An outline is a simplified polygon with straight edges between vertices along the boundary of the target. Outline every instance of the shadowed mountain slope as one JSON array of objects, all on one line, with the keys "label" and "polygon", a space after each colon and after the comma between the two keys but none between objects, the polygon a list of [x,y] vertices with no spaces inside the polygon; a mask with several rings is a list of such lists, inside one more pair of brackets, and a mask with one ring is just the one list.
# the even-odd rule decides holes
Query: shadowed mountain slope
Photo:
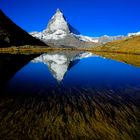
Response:
[{"label": "shadowed mountain slope", "polygon": [[16,46],[27,45],[31,45],[48,46],[39,40],[35,38],[30,35],[25,31],[18,26],[3,13],[1,9],[0,12],[0,47],[5,47]]}]

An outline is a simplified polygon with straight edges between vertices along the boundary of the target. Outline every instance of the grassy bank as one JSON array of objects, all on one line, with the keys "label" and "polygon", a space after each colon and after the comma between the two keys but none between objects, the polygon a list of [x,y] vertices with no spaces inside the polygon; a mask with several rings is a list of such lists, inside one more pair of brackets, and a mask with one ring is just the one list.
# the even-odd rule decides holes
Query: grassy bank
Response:
[{"label": "grassy bank", "polygon": [[101,46],[95,47],[94,46],[93,51],[104,52],[111,52],[120,53],[135,54],[140,54],[140,36],[134,36],[136,37],[131,37],[121,40],[113,41],[105,44]]},{"label": "grassy bank", "polygon": [[0,53],[15,54],[25,54],[29,53],[30,54],[41,53],[45,53],[50,51],[54,51],[69,50],[73,50],[73,48],[63,48],[49,47],[44,47],[40,46],[42,47],[38,46],[21,46],[19,47],[14,47],[0,48]]}]

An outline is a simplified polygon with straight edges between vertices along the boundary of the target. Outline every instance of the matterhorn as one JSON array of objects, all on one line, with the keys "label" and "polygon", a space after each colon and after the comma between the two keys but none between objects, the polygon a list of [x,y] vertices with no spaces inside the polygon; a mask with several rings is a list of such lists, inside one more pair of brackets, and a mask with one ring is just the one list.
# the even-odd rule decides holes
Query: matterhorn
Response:
[{"label": "matterhorn", "polygon": [[93,56],[91,57],[95,57],[96,56],[91,53],[92,52],[87,52],[71,51],[63,51],[59,52],[58,50],[58,52],[54,51],[55,52],[50,52],[43,54],[36,58],[32,60],[32,63],[42,63],[47,66],[53,76],[57,81],[57,82],[61,82],[64,78],[64,77],[69,70],[74,66],[82,59],[87,58]]},{"label": "matterhorn", "polygon": [[80,34],[80,32],[70,25],[67,21],[63,13],[58,9],[57,9],[55,13],[50,20],[48,24],[46,29],[45,29],[41,32],[36,32],[29,33],[34,37],[35,37],[39,39],[45,43],[48,44],[52,44],[53,46],[60,47],[91,47],[114,40],[121,39],[123,38],[123,36],[111,37],[107,36],[97,37],[91,37],[85,36]]}]

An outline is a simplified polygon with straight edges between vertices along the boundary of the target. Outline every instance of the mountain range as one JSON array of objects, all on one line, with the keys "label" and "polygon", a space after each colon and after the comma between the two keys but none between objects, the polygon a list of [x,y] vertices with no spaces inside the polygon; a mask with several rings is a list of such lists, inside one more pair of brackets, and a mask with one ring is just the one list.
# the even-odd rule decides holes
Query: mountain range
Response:
[{"label": "mountain range", "polygon": [[125,38],[128,37],[123,35],[115,36],[109,36],[105,35],[100,37],[93,37],[85,36],[81,34],[80,33],[80,32],[69,24],[64,15],[58,8],[55,13],[50,20],[47,27],[41,32],[37,32],[37,31],[29,33],[34,37],[35,37],[39,39],[47,44],[47,43],[52,44],[56,46],[62,46],[83,47],[91,47],[96,46],[100,44],[104,44],[108,42],[110,42],[114,40],[120,40]]},{"label": "mountain range", "polygon": [[28,33],[22,29],[18,26],[1,11],[3,10],[0,10],[0,47],[20,46],[28,45],[35,46],[42,46],[46,47],[49,45],[55,47],[74,47],[85,48],[92,47],[101,46],[109,42],[111,42],[117,40],[122,40],[129,37],[133,36],[137,36],[140,35],[140,32],[134,33],[128,33],[128,35],[124,36],[125,35],[113,36],[109,36],[105,35],[100,37],[91,37],[82,35],[81,33],[70,24],[69,23],[66,19],[63,13],[58,9],[57,9],[55,13],[51,19],[50,20],[46,28],[41,32],[37,32],[37,31],[29,33]]}]

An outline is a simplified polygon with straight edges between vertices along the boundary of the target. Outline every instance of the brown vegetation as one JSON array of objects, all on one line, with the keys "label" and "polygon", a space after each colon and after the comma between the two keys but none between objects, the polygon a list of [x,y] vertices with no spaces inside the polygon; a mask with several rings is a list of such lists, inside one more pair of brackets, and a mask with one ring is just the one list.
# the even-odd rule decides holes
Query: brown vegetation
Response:
[{"label": "brown vegetation", "polygon": [[140,54],[140,36],[134,36],[136,37],[131,37],[121,40],[113,41],[105,44],[101,46],[95,47],[94,46],[93,51],[97,51],[108,52],[125,53],[127,53]]},{"label": "brown vegetation", "polygon": [[54,51],[69,50],[76,50],[72,48],[62,48],[50,47],[46,48],[44,45],[44,47],[40,46],[42,47],[38,46],[34,46],[26,45],[27,46],[14,47],[16,46],[11,47],[7,48],[9,47],[5,48],[0,48],[0,53],[3,54],[1,53],[12,54],[33,54],[37,53],[38,54],[45,53],[49,51]]}]

